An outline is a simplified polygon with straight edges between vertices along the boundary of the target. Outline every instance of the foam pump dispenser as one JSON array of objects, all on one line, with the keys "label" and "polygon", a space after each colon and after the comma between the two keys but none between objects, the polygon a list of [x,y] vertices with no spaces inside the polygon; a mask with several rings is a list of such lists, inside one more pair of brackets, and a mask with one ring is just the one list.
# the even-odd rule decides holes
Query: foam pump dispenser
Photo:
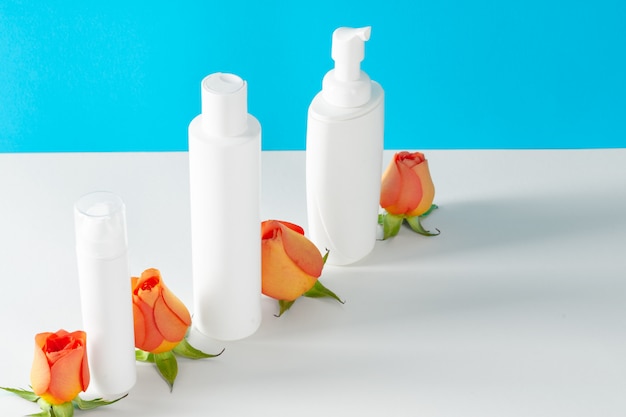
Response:
[{"label": "foam pump dispenser", "polygon": [[194,311],[193,316],[194,328],[209,338],[226,341],[245,338],[256,331],[261,321],[261,248],[260,225],[260,155],[261,125],[247,110],[247,83],[237,75],[225,73],[213,73],[201,81],[202,112],[189,125],[189,152],[192,264]]},{"label": "foam pump dispenser", "polygon": [[331,55],[335,63],[335,68],[329,71],[323,79],[321,92],[315,96],[308,110],[306,145],[306,190],[309,234],[311,239],[320,250],[329,249],[328,263],[336,265],[347,265],[364,258],[373,248],[376,240],[381,178],[384,129],[384,92],[381,86],[360,69],[360,64],[364,57],[364,42],[370,39],[371,27],[354,28],[340,27],[333,32]]}]

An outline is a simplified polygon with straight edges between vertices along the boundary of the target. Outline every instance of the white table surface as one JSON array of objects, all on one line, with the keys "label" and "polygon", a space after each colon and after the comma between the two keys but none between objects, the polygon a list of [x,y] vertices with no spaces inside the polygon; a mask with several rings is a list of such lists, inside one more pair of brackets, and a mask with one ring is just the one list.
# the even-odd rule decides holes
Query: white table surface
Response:
[{"label": "white table surface", "polygon": [[[405,228],[392,240],[378,242],[370,257],[349,267],[326,266],[321,281],[347,301],[344,306],[330,300],[300,299],[281,319],[273,316],[277,308],[273,299],[263,298],[263,322],[257,333],[243,341],[198,346],[213,351],[227,347],[222,357],[201,361],[179,360],[180,371],[172,394],[150,365],[138,365],[138,382],[127,398],[114,405],[79,415],[94,416],[370,416],[487,417],[626,416],[626,150],[518,151],[426,151],[437,190],[435,201],[440,207],[423,224],[441,229],[440,237],[424,238]],[[74,251],[73,202],[81,195],[94,190],[110,190],[126,201],[132,274],[152,266],[161,269],[166,283],[189,307],[192,301],[187,153],[110,153],[106,154],[0,154],[0,320],[3,337],[0,343],[0,386],[28,387],[35,333],[81,327],[78,281]],[[284,219],[306,226],[304,152],[263,152],[262,218]],[[0,393],[0,415],[15,416],[37,412],[37,406],[7,393]],[[393,153],[385,152],[385,166]]]}]

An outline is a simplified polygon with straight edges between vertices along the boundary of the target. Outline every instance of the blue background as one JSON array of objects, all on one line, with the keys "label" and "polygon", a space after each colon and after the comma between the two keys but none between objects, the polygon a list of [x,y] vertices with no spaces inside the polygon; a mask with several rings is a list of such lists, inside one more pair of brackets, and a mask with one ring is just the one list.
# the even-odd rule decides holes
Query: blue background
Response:
[{"label": "blue background", "polygon": [[200,80],[207,74],[220,71],[237,73],[249,82],[249,111],[263,123],[263,149],[304,149],[307,107],[321,86],[321,78],[333,65],[330,55],[331,32],[338,26],[373,26],[362,68],[386,90],[386,149],[626,147],[626,3],[622,0],[567,1],[427,0],[403,1],[344,0],[286,1],[114,1],[0,1],[0,152],[187,150],[187,125],[200,109]]}]

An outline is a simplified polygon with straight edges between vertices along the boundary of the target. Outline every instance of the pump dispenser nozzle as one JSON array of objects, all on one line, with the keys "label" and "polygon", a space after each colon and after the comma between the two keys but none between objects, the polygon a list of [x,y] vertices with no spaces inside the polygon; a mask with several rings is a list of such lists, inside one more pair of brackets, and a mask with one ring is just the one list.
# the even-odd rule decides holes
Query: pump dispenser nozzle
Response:
[{"label": "pump dispenser nozzle", "polygon": [[364,42],[370,39],[371,26],[359,28],[340,27],[333,32],[332,41],[331,55],[335,63],[335,68],[327,73],[322,82],[322,92],[324,99],[333,105],[340,107],[358,107],[368,102],[371,96],[371,81],[368,75],[360,70],[360,63],[364,58]]},{"label": "pump dispenser nozzle", "polygon": [[353,81],[358,79],[360,75],[360,63],[364,58],[364,42],[369,40],[371,32],[371,26],[354,29],[345,27],[336,29],[333,33],[331,55],[335,63],[335,76],[338,81]]}]

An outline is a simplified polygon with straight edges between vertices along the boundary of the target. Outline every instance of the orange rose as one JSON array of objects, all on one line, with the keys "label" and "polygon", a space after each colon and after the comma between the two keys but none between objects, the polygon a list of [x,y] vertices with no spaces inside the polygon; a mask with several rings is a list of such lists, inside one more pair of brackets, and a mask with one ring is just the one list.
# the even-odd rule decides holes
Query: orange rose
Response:
[{"label": "orange rose", "polygon": [[305,237],[303,229],[295,224],[273,220],[262,221],[262,293],[278,300],[293,301],[311,289],[316,283],[322,272],[324,261],[320,252],[314,244]]},{"label": "orange rose", "polygon": [[422,215],[430,209],[434,199],[434,185],[429,172],[428,163],[423,154],[418,152],[411,153],[404,151],[396,153],[383,175],[382,179],[380,205],[390,214],[411,217]]},{"label": "orange rose", "polygon": [[182,341],[191,323],[191,318],[186,306],[162,283],[160,271],[156,269],[147,269],[138,277],[131,278],[132,285],[135,346],[140,349],[152,353],[160,353],[170,351]]},{"label": "orange rose", "polygon": [[46,332],[35,335],[35,348],[34,359],[30,376],[33,392],[50,404],[56,405],[69,402],[76,398],[79,392],[86,390],[89,384],[90,377],[87,360],[86,341],[86,334],[82,330],[69,333],[63,329],[55,333]]}]

